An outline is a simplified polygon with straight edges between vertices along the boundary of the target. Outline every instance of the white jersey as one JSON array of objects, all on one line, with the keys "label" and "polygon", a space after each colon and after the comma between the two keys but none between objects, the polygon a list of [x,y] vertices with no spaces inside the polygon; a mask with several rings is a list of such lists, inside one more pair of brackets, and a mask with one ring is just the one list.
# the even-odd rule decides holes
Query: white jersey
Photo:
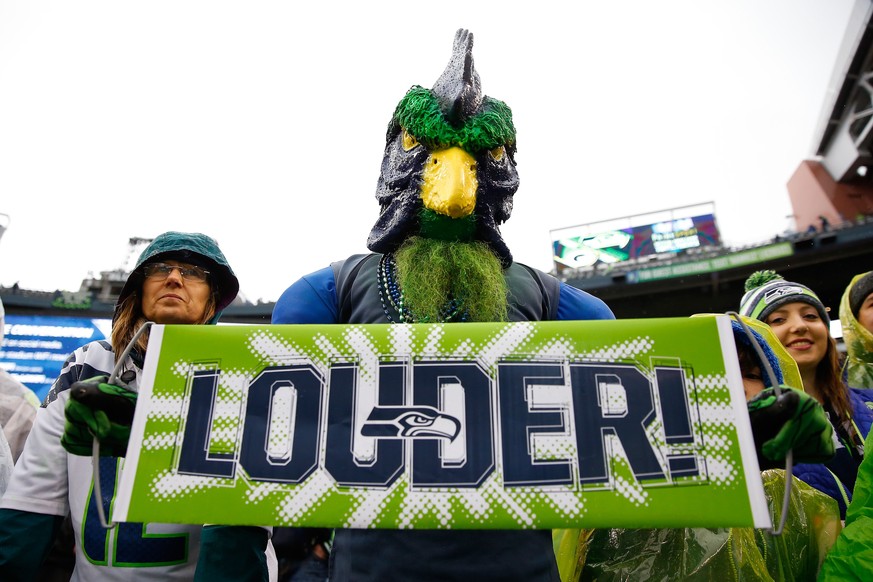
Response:
[{"label": "white jersey", "polygon": [[[47,398],[48,404],[38,412],[23,452],[16,466],[0,507],[43,514],[63,516],[70,512],[76,544],[76,563],[72,581],[94,581],[189,580],[193,579],[199,555],[201,525],[121,523],[111,529],[102,528],[96,508],[96,495],[93,491],[93,475],[92,458],[68,454],[60,442],[65,423],[64,408],[73,382],[103,374],[108,376],[114,366],[114,354],[106,341],[96,341],[77,349],[66,361]],[[124,459],[100,456],[100,476],[104,513],[109,518],[110,508]],[[135,370],[135,378],[126,383],[132,390],[137,391],[142,370],[129,357],[124,369]],[[271,580],[275,580],[276,565],[274,549],[270,543],[267,552]]]}]

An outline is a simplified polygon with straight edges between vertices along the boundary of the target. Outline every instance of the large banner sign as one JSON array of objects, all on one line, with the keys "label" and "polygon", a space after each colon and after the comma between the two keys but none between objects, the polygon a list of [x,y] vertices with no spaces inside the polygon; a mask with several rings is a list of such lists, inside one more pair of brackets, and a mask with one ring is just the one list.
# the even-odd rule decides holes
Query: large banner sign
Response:
[{"label": "large banner sign", "polygon": [[153,326],[129,449],[111,518],[128,521],[370,528],[503,528],[740,526],[771,527],[758,468],[728,316],[679,319],[484,324]]}]

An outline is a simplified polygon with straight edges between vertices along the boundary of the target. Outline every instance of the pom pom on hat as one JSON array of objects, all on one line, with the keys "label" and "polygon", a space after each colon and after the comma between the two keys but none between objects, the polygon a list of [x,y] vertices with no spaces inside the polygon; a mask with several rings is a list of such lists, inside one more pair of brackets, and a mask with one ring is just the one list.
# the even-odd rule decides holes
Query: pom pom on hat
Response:
[{"label": "pom pom on hat", "polygon": [[766,318],[774,311],[783,305],[796,302],[802,302],[814,306],[827,326],[831,322],[826,308],[817,295],[810,289],[804,285],[786,280],[772,269],[753,272],[744,283],[746,292],[741,299],[739,314],[766,322]]},{"label": "pom pom on hat", "polygon": [[849,302],[852,313],[857,318],[861,306],[868,295],[873,292],[873,270],[857,281],[853,286],[849,295]]},{"label": "pom pom on hat", "polygon": [[747,292],[761,286],[774,280],[784,280],[783,277],[772,270],[760,270],[751,274],[747,279],[744,286],[744,291]]}]

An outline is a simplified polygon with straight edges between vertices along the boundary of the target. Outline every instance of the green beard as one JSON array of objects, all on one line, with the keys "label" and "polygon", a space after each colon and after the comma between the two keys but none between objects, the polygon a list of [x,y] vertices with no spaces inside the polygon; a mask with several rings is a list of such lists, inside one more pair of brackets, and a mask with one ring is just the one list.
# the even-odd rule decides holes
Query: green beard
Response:
[{"label": "green beard", "polygon": [[442,322],[444,308],[453,299],[459,301],[461,312],[466,312],[466,321],[498,322],[507,321],[507,289],[500,261],[484,242],[470,242],[444,241],[411,236],[395,253],[398,282],[403,293],[404,303],[418,322]]}]

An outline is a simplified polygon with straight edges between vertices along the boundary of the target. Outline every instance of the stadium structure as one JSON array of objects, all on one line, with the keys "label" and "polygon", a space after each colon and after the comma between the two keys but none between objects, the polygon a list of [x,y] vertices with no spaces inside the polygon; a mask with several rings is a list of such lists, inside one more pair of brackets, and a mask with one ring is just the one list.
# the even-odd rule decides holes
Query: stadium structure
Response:
[{"label": "stadium structure", "polygon": [[797,231],[788,235],[775,234],[772,240],[743,248],[728,248],[715,244],[678,249],[671,253],[649,255],[615,265],[606,272],[585,268],[562,273],[565,280],[602,298],[612,307],[618,317],[653,317],[686,316],[691,313],[728,311],[737,309],[746,277],[753,271],[763,268],[774,269],[788,279],[808,284],[836,314],[842,293],[854,274],[873,269],[873,88],[873,1],[857,0],[855,4],[835,65],[809,157],[801,161],[787,183],[787,190]]}]

